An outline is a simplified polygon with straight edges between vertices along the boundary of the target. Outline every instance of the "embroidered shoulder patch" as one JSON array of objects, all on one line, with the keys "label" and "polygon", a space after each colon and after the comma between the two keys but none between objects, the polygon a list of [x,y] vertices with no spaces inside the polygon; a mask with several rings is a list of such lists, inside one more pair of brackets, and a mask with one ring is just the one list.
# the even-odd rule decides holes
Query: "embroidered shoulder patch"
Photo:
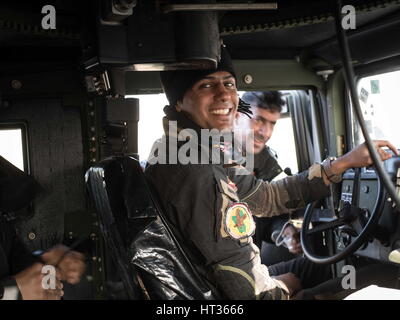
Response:
[{"label": "embroidered shoulder patch", "polygon": [[255,230],[255,224],[251,212],[246,203],[240,202],[236,202],[227,207],[224,224],[224,228],[226,232],[230,236],[235,239],[242,239],[247,238],[253,235]]}]

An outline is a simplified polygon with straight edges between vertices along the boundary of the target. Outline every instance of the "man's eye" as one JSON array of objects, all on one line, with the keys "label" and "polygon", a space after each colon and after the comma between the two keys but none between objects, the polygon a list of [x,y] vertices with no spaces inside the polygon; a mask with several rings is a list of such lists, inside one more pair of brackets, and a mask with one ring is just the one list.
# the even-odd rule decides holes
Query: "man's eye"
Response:
[{"label": "man's eye", "polygon": [[210,83],[203,83],[201,86],[201,88],[209,88],[213,85]]},{"label": "man's eye", "polygon": [[235,84],[233,82],[229,82],[225,84],[225,86],[230,88],[235,87]]}]

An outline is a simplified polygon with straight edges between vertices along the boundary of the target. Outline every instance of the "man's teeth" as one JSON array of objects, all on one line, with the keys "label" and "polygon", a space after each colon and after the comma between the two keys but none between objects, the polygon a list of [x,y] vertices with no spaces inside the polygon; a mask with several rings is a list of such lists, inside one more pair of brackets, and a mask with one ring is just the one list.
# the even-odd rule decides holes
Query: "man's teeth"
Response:
[{"label": "man's teeth", "polygon": [[229,112],[229,108],[227,109],[217,109],[209,111],[213,114],[222,115],[227,115]]}]

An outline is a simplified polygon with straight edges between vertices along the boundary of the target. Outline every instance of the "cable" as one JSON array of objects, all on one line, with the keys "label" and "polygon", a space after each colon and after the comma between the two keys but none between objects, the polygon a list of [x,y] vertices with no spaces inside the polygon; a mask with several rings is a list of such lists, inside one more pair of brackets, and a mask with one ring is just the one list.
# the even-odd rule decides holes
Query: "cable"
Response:
[{"label": "cable", "polygon": [[[271,235],[271,239],[275,242],[276,246],[280,246],[284,243],[285,239],[285,236],[283,236],[283,233],[286,227],[291,224],[290,218],[283,226],[280,231],[277,237],[273,237],[273,235]],[[273,234],[275,233],[275,234],[279,231],[274,231]],[[273,239],[275,238],[275,240]]]},{"label": "cable", "polygon": [[370,137],[364,121],[355,86],[354,79],[355,78],[353,68],[351,62],[350,52],[346,35],[344,30],[341,25],[342,14],[341,13],[342,5],[341,0],[336,1],[335,19],[336,31],[339,43],[345,75],[345,82],[350,91],[351,100],[356,116],[358,120],[368,149],[375,166],[376,170],[382,181],[386,189],[396,204],[397,209],[400,209],[400,199],[396,192],[392,182],[383,167],[382,162],[374,146]]}]

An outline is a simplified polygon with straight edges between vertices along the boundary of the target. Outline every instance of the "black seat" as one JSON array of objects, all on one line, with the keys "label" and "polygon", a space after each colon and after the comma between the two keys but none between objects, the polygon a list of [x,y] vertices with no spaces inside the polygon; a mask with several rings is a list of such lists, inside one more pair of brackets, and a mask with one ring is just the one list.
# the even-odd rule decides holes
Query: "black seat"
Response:
[{"label": "black seat", "polygon": [[104,160],[89,169],[86,174],[86,181],[89,192],[97,211],[104,238],[108,246],[121,278],[131,299],[141,299],[147,297],[151,299],[200,299],[214,299],[215,297],[207,287],[190,262],[174,237],[158,205],[156,198],[150,190],[139,162],[131,157],[112,157]]}]

